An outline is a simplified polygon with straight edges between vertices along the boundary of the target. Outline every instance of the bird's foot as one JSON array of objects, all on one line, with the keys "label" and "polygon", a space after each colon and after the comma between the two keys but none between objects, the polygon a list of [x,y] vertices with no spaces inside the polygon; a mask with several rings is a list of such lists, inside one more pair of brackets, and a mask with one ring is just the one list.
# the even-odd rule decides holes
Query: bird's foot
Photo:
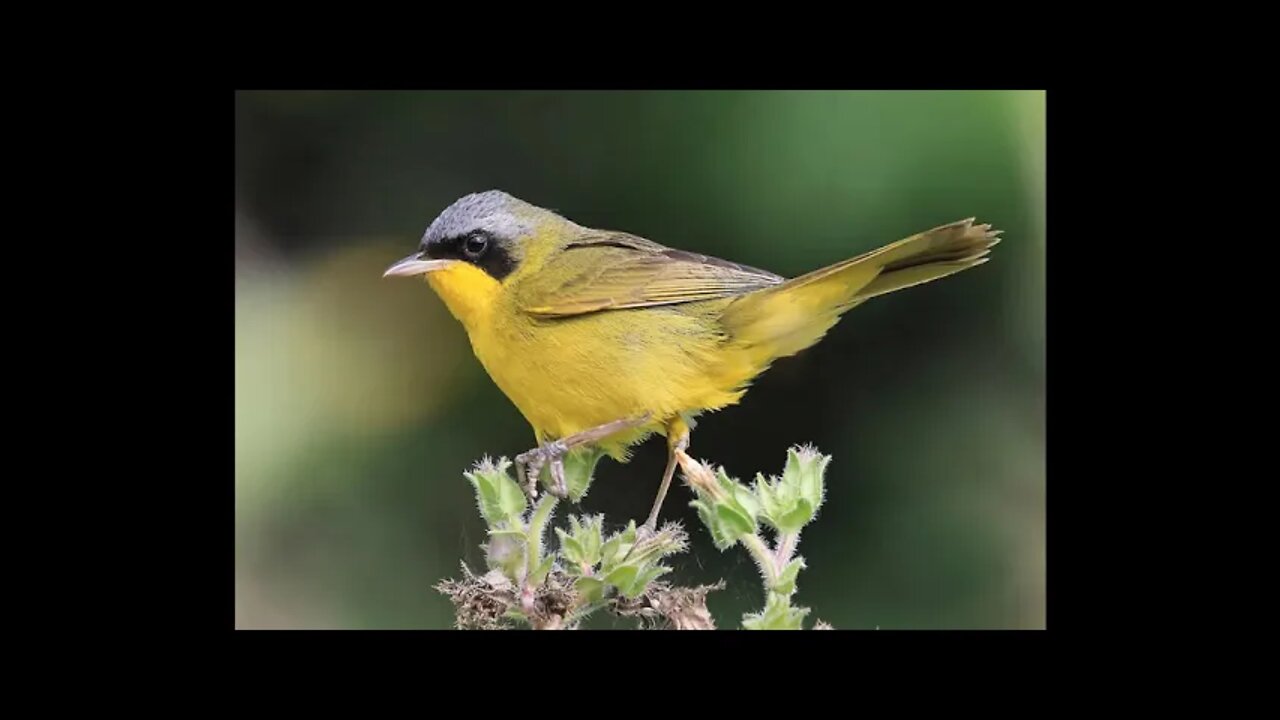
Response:
[{"label": "bird's foot", "polygon": [[553,495],[562,499],[568,496],[563,460],[571,450],[601,440],[622,430],[641,426],[651,418],[649,413],[642,416],[610,422],[564,438],[542,444],[538,447],[516,456],[515,460],[520,483],[528,496],[534,499],[537,495],[537,487],[543,466],[550,470],[552,484],[548,491]]},{"label": "bird's foot", "polygon": [[547,490],[554,496],[564,499],[568,494],[564,473],[563,460],[570,448],[564,440],[557,440],[539,446],[516,456],[515,460],[520,483],[529,498],[536,498],[538,481],[544,466],[549,468],[553,485]]}]

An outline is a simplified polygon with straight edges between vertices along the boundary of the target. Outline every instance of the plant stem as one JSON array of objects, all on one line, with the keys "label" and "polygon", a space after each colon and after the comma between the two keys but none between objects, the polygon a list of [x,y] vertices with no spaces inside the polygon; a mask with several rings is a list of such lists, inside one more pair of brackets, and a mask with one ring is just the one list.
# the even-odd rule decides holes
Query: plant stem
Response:
[{"label": "plant stem", "polygon": [[775,553],[775,560],[777,572],[780,573],[791,560],[798,542],[799,532],[781,534],[777,542],[777,547]]},{"label": "plant stem", "polygon": [[550,493],[546,493],[539,502],[531,516],[526,535],[528,551],[526,561],[526,584],[530,581],[532,575],[542,560],[542,541],[545,528],[557,503],[558,499]]},{"label": "plant stem", "polygon": [[764,540],[757,534],[742,537],[741,541],[756,561],[766,585],[766,591],[770,593],[777,580],[781,567],[775,565],[774,555],[768,548]]}]

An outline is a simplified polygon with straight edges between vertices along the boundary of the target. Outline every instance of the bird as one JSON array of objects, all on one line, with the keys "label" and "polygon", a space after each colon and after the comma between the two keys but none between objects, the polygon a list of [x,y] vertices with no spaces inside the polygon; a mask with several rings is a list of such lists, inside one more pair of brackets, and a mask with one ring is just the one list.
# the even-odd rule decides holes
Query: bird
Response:
[{"label": "bird", "polygon": [[793,278],[715,257],[670,247],[627,232],[590,228],[498,189],[464,195],[446,208],[428,225],[414,253],[388,266],[382,277],[423,277],[466,332],[476,358],[533,429],[536,447],[515,457],[520,481],[532,495],[545,467],[550,475],[549,492],[565,498],[564,459],[571,452],[587,450],[627,463],[631,448],[654,434],[666,436],[668,460],[643,531],[654,532],[679,457],[685,454],[697,416],[739,403],[754,380],[778,359],[795,355],[820,341],[847,311],[875,297],[938,279],[985,263],[1001,232],[970,218],[942,225]]}]

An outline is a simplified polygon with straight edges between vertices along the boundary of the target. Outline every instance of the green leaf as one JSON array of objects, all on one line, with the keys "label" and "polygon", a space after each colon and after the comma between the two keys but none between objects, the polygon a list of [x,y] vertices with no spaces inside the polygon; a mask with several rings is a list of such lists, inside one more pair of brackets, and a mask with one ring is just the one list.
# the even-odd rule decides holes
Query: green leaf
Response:
[{"label": "green leaf", "polygon": [[784,482],[794,488],[798,496],[806,500],[814,513],[822,505],[824,494],[824,479],[825,471],[831,460],[831,456],[824,455],[809,447],[793,447],[788,452],[788,458],[784,474]]},{"label": "green leaf", "polygon": [[728,476],[723,467],[716,468],[716,477],[717,481],[721,487],[729,497],[733,498],[736,488],[741,485],[734,479]]},{"label": "green leaf", "polygon": [[605,597],[606,585],[603,581],[596,577],[584,576],[578,578],[575,582],[575,589],[583,598],[588,604],[598,602]]},{"label": "green leaf", "polygon": [[633,519],[626,529],[612,536],[608,542],[604,543],[601,552],[601,567],[606,570],[626,556],[634,544],[637,536],[637,529]]},{"label": "green leaf", "polygon": [[803,619],[810,612],[808,608],[794,608],[790,606],[789,601],[780,599],[778,595],[770,594],[764,611],[744,616],[743,623],[744,628],[748,630],[801,630],[803,626]]},{"label": "green leaf", "polygon": [[753,493],[743,485],[735,483],[733,490],[733,497],[737,504],[740,511],[749,518],[754,526],[756,523],[761,506],[759,501]]},{"label": "green leaf", "polygon": [[569,453],[564,459],[565,480],[570,500],[576,503],[581,501],[588,491],[592,481],[594,469],[604,453],[596,447],[578,449]]},{"label": "green leaf", "polygon": [[588,562],[594,565],[599,562],[602,545],[602,534],[601,529],[604,516],[598,516],[589,520],[578,535],[579,541],[583,549],[584,556]]},{"label": "green leaf", "polygon": [[803,529],[814,517],[814,510],[807,499],[799,498],[792,503],[791,507],[772,523],[780,533],[796,533]]},{"label": "green leaf", "polygon": [[554,555],[547,555],[533,572],[531,579],[534,585],[542,585],[552,568],[554,559]]},{"label": "green leaf", "polygon": [[560,540],[560,552],[570,567],[575,568],[579,567],[584,563],[586,555],[579,541],[574,537],[566,533],[561,528],[556,528],[556,532]]},{"label": "green leaf", "polygon": [[707,503],[697,499],[689,504],[698,511],[699,517],[710,533],[715,547],[722,552],[736,544],[738,538],[729,536],[723,527],[723,523],[718,520]]},{"label": "green leaf", "polygon": [[760,514],[770,521],[782,512],[781,500],[778,496],[775,483],[768,481],[758,473],[755,482],[755,493],[761,507]]},{"label": "green leaf", "polygon": [[625,545],[630,545],[634,543],[638,533],[636,524],[634,520],[630,520],[627,527],[621,533]]},{"label": "green leaf", "polygon": [[500,570],[509,579],[516,581],[516,573],[525,560],[525,539],[522,533],[517,533],[509,531],[498,531],[491,534],[485,549],[486,565],[492,570]]},{"label": "green leaf", "polygon": [[519,525],[519,519],[527,506],[527,500],[523,492],[506,471],[509,463],[504,462],[499,465],[483,464],[473,471],[464,474],[471,483],[477,492],[477,502],[482,516],[491,528],[504,524],[514,527]]},{"label": "green leaf", "polygon": [[611,566],[620,549],[623,542],[623,538],[621,534],[616,534],[601,546],[601,563],[602,567],[606,567]]},{"label": "green leaf", "polygon": [[661,576],[671,572],[670,568],[662,566],[653,566],[638,574],[636,578],[628,588],[620,590],[624,596],[629,599],[633,599],[643,594],[651,582]]},{"label": "green leaf", "polygon": [[785,596],[792,595],[796,589],[796,582],[799,571],[806,567],[802,558],[794,558],[783,570],[771,589],[775,592]]},{"label": "green leaf", "polygon": [[528,500],[524,492],[512,477],[505,472],[493,476],[493,481],[497,488],[498,504],[508,518],[517,518],[528,508]]},{"label": "green leaf", "polygon": [[756,523],[739,509],[727,503],[721,503],[716,505],[716,517],[722,524],[722,529],[727,537],[731,537],[735,540],[744,535],[753,534],[756,530]]},{"label": "green leaf", "polygon": [[560,539],[560,555],[566,562],[566,572],[572,574],[581,574],[585,568],[593,568],[601,561],[602,539],[601,534],[602,516],[590,517],[583,519],[570,515],[569,522],[572,533],[567,533],[557,527],[556,532]]},{"label": "green leaf", "polygon": [[605,582],[621,589],[626,588],[630,588],[635,581],[638,575],[638,570],[636,566],[627,564],[618,566],[608,573],[604,578]]}]

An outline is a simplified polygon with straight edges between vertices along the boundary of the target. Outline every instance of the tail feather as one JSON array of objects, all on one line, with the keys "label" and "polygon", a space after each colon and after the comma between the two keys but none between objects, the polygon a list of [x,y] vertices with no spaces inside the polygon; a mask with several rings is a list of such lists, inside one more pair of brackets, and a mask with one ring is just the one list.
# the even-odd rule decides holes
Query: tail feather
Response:
[{"label": "tail feather", "polygon": [[998,244],[1001,231],[993,231],[989,224],[973,225],[973,217],[963,221],[952,223],[887,246],[893,259],[885,264],[879,275],[870,283],[857,292],[857,299],[863,300],[946,276],[985,263],[991,248]]},{"label": "tail feather", "polygon": [[973,217],[923,232],[844,261],[814,271],[771,288],[744,295],[726,308],[721,320],[733,343],[746,351],[751,365],[767,364],[776,358],[792,355],[816,343],[838,320],[843,313],[870,298],[937,279],[986,262],[991,247],[998,243],[1000,231],[992,231],[989,224],[975,225]]}]

